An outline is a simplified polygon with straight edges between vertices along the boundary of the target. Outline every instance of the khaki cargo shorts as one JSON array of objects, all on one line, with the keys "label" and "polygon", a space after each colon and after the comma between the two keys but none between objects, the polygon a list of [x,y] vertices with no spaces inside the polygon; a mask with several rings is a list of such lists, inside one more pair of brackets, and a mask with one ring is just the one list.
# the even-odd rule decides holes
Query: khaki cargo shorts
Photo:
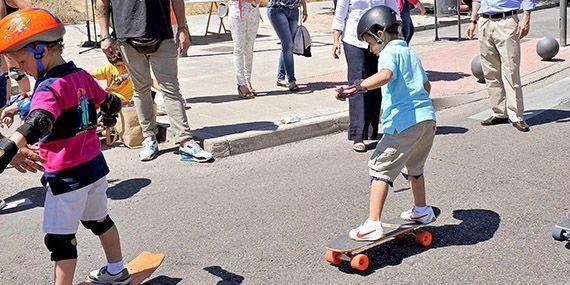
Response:
[{"label": "khaki cargo shorts", "polygon": [[428,120],[419,123],[407,129],[400,133],[389,134],[385,134],[379,142],[374,153],[371,158],[368,165],[370,169],[369,172],[372,180],[381,180],[393,187],[393,182],[401,172],[405,176],[410,176],[419,177],[423,174],[424,166],[434,141],[436,129],[436,122],[432,120]]}]

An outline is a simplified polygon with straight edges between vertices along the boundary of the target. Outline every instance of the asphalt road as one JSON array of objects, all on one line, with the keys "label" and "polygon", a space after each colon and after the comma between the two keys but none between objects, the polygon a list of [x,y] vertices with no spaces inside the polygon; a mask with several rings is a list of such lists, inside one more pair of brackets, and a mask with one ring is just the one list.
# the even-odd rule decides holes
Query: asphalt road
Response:
[{"label": "asphalt road", "polygon": [[[219,160],[211,164],[199,165],[180,162],[172,152],[166,151],[154,162],[138,163],[136,152],[121,147],[104,151],[111,168],[109,198],[111,213],[120,230],[125,257],[128,261],[144,250],[167,253],[166,259],[149,284],[307,284],[500,283],[567,284],[570,265],[570,244],[553,241],[549,229],[570,210],[569,164],[570,100],[528,121],[533,131],[523,134],[508,125],[483,128],[478,122],[466,118],[487,108],[487,100],[478,102],[438,112],[439,133],[426,167],[428,202],[441,208],[444,212],[438,222],[428,228],[435,236],[430,249],[419,248],[410,239],[402,243],[391,242],[367,252],[373,261],[369,272],[357,273],[345,265],[338,268],[324,262],[324,246],[338,235],[358,225],[366,218],[368,202],[367,154],[357,154],[352,151],[344,133],[327,136]],[[52,264],[43,243],[41,228],[44,192],[39,186],[39,175],[17,175],[13,169],[2,174],[0,196],[10,201],[26,199],[32,203],[13,210],[0,212],[0,284],[51,284]],[[78,234],[80,256],[76,276],[76,282],[104,264],[103,253],[96,238],[83,228]],[[411,193],[399,179],[389,196],[385,217],[395,216],[411,206]],[[528,92],[569,76],[570,70],[524,88]],[[418,39],[427,38],[428,34],[418,33]],[[544,23],[546,27],[551,19],[541,18]]]}]

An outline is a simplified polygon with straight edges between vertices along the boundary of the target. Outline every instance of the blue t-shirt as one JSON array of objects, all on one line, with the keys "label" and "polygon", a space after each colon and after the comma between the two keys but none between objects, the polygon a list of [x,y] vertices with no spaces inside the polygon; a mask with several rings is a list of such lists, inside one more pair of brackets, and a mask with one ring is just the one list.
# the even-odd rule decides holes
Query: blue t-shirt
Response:
[{"label": "blue t-shirt", "polygon": [[407,45],[405,41],[401,40],[392,40],[386,46],[380,54],[378,65],[378,70],[387,69],[393,73],[392,79],[382,87],[382,133],[389,134],[400,133],[412,126],[424,121],[436,119],[435,115],[435,111],[428,93],[424,88],[424,83],[428,81],[427,76],[418,57]]}]

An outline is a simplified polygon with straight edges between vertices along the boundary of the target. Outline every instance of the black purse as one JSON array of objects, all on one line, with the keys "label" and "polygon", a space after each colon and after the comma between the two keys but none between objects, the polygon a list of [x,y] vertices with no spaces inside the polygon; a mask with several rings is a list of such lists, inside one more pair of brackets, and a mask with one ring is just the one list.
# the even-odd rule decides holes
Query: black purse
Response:
[{"label": "black purse", "polygon": [[126,42],[134,48],[140,53],[146,55],[148,55],[156,52],[160,46],[161,42],[162,44],[163,39],[149,38],[130,38],[132,39],[127,39]]}]

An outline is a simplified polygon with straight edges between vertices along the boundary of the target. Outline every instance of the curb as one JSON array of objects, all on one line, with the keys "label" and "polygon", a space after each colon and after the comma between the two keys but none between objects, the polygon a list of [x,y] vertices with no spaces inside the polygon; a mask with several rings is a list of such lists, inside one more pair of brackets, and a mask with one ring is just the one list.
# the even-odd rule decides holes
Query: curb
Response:
[{"label": "curb", "polygon": [[[306,119],[294,124],[285,125],[281,125],[275,130],[261,130],[251,131],[214,138],[205,138],[207,135],[201,136],[199,131],[195,132],[196,139],[202,141],[205,149],[213,154],[217,158],[226,157],[236,155],[307,139],[336,133],[346,131],[349,123],[348,111]],[[452,108],[486,99],[489,98],[486,89],[472,93],[437,98],[433,98],[433,103],[436,111]],[[522,85],[527,86],[541,80],[545,79],[563,71],[570,69],[570,62],[554,65],[536,72],[527,75],[522,78]]]}]

